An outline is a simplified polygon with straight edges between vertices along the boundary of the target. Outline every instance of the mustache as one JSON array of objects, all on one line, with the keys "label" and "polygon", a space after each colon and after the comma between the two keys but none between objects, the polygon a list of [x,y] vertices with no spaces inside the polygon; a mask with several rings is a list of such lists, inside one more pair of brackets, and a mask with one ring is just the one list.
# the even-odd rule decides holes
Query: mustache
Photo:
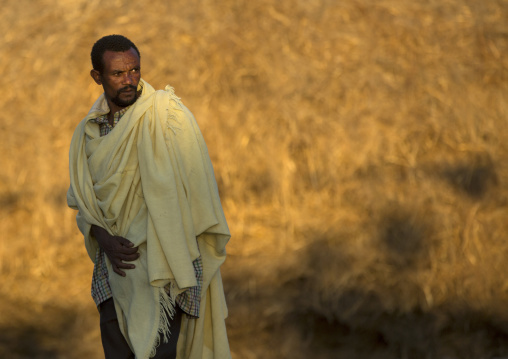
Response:
[{"label": "mustache", "polygon": [[132,90],[136,91],[138,89],[134,86],[132,85],[129,85],[125,86],[125,87],[118,90],[118,93],[126,92],[130,90]]}]

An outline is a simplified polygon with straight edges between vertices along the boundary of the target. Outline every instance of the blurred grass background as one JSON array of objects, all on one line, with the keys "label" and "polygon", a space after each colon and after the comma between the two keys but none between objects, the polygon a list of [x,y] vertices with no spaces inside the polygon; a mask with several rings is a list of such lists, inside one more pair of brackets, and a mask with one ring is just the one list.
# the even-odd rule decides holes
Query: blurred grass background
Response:
[{"label": "blurred grass background", "polygon": [[102,90],[89,78],[91,45],[103,35],[122,33],[134,41],[142,53],[142,77],[158,89],[169,83],[195,115],[209,147],[232,236],[223,275],[230,313],[227,325],[234,359],[275,358],[472,359],[508,356],[507,212],[508,208],[508,0],[290,0],[112,1],[90,0],[5,0],[0,10],[0,109],[0,234],[0,358],[103,358],[96,310],[89,294],[92,268],[74,220],[75,213],[66,207],[65,196],[68,185],[67,154],[72,132]]}]

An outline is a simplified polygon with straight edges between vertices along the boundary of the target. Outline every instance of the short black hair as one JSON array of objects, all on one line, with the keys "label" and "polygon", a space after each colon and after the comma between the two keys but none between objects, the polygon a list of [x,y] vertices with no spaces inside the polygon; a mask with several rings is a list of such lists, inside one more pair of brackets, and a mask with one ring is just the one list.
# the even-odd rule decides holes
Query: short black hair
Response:
[{"label": "short black hair", "polygon": [[91,53],[91,58],[93,69],[98,70],[101,75],[104,68],[103,56],[106,51],[124,52],[130,50],[130,48],[134,48],[137,53],[139,57],[141,57],[140,53],[138,49],[133,42],[124,36],[120,35],[109,35],[101,38],[93,45]]}]

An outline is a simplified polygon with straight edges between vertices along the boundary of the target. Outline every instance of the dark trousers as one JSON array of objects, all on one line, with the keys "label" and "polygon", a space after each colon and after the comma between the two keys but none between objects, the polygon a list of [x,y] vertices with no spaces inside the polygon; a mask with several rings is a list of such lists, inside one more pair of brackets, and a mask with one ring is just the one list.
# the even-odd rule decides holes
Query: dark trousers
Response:
[{"label": "dark trousers", "polygon": [[[100,321],[101,337],[106,359],[134,359],[135,357],[120,330],[118,321],[114,305],[113,299],[108,299],[100,305],[99,309],[100,313]],[[171,334],[168,343],[164,343],[161,336],[160,343],[156,350],[156,354],[154,358],[159,359],[175,359],[177,343],[180,330],[182,312],[180,308],[176,306],[176,312],[173,319],[170,322]]]}]

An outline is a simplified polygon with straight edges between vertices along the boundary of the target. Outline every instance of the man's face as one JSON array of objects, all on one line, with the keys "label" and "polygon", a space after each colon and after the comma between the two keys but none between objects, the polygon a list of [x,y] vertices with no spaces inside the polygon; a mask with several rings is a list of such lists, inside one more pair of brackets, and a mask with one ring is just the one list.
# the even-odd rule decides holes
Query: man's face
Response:
[{"label": "man's face", "polygon": [[140,68],[140,58],[135,50],[132,48],[127,51],[123,52],[106,51],[103,56],[104,68],[102,74],[95,70],[91,70],[91,75],[94,79],[96,83],[103,86],[104,92],[111,111],[115,112],[121,109],[131,105],[137,100],[137,87],[141,77]]}]

